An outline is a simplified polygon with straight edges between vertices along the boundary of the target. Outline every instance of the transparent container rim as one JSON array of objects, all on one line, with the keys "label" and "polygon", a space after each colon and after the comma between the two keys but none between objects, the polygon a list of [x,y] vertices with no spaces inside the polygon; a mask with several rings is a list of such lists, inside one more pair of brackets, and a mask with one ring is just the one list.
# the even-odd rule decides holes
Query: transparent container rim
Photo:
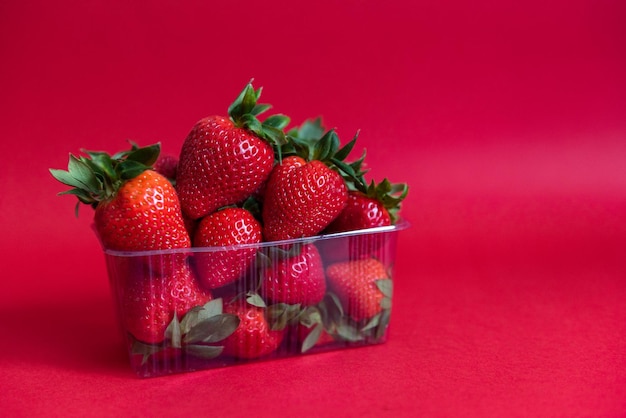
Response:
[{"label": "transparent container rim", "polygon": [[103,248],[104,253],[109,255],[116,256],[132,257],[137,256],[150,256],[182,253],[186,254],[239,250],[249,248],[255,248],[259,249],[268,247],[298,244],[312,243],[320,241],[365,235],[392,233],[406,229],[410,226],[410,223],[404,219],[399,219],[395,224],[391,225],[351,231],[328,234],[324,234],[301,238],[276,241],[268,241],[259,243],[241,244],[226,246],[204,247],[195,247],[155,250],[128,251],[122,250],[115,250]]}]

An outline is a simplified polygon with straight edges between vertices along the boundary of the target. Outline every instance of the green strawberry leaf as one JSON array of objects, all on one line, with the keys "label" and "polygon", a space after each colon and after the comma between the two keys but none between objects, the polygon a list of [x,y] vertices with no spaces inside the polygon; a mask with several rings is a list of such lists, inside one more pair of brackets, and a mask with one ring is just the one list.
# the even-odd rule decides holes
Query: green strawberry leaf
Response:
[{"label": "green strawberry leaf", "polygon": [[299,315],[301,311],[301,305],[299,304],[292,305],[284,303],[277,303],[279,304],[270,305],[267,309],[266,314],[272,330],[281,330],[294,321]]},{"label": "green strawberry leaf", "polygon": [[349,185],[353,184],[355,185],[359,184],[362,180],[361,175],[355,171],[353,167],[346,163],[335,158],[331,158],[332,163],[339,171],[343,173],[342,177],[346,179]]},{"label": "green strawberry leaf", "polygon": [[58,195],[74,195],[79,199],[79,203],[83,203],[93,205],[97,205],[97,203],[94,199],[93,195],[86,191],[82,189],[75,188],[58,193]]},{"label": "green strawberry leaf", "polygon": [[366,325],[361,328],[361,332],[365,332],[375,328],[380,325],[381,314],[379,313],[370,319]]},{"label": "green strawberry leaf", "polygon": [[197,306],[188,311],[182,320],[180,326],[182,334],[186,334],[195,326],[199,323],[212,317],[223,313],[223,302],[221,298],[211,300],[202,306]]},{"label": "green strawberry leaf", "polygon": [[49,169],[49,171],[54,178],[63,184],[68,186],[75,187],[86,187],[86,185],[80,181],[74,178],[68,171],[59,169]]},{"label": "green strawberry leaf", "polygon": [[339,337],[346,341],[355,342],[363,340],[363,337],[356,326],[352,322],[345,320],[341,320],[337,326],[336,331]]},{"label": "green strawberry leaf", "polygon": [[149,357],[161,351],[162,351],[162,346],[146,344],[137,340],[133,340],[131,347],[131,355],[141,355],[142,359],[141,366],[145,365]]},{"label": "green strawberry leaf", "polygon": [[322,318],[322,314],[319,308],[314,306],[310,306],[303,309],[298,317],[299,323],[309,328],[317,324],[322,324],[323,322]]},{"label": "green strawberry leaf", "polygon": [[282,131],[289,124],[290,120],[288,116],[280,114],[275,114],[277,115],[272,115],[267,118],[263,121],[263,127],[271,127]]},{"label": "green strawberry leaf", "polygon": [[233,314],[219,314],[208,318],[195,324],[183,338],[183,342],[186,344],[194,344],[202,342],[207,343],[211,343],[220,341],[226,338],[234,332],[237,328],[239,326],[240,320],[238,316]]},{"label": "green strawberry leaf", "polygon": [[390,320],[390,310],[388,309],[384,309],[381,313],[378,327],[376,328],[375,337],[377,340],[381,339],[384,335],[389,324]]},{"label": "green strawberry leaf", "polygon": [[311,330],[307,335],[303,341],[301,349],[301,352],[304,353],[306,352],[316,345],[319,340],[322,333],[324,329],[323,325],[321,323],[313,326]]},{"label": "green strawberry leaf", "polygon": [[86,162],[86,159],[82,158],[77,158],[71,154],[68,165],[68,170],[71,175],[78,181],[84,185],[88,190],[96,190],[100,187],[101,183],[95,175],[94,172]]},{"label": "green strawberry leaf", "polygon": [[261,122],[253,115],[249,113],[245,113],[247,114],[242,115],[239,119],[240,126],[254,133],[259,136],[262,136],[263,130],[263,126]]},{"label": "green strawberry leaf", "polygon": [[257,94],[252,85],[252,79],[243,89],[233,103],[229,106],[228,113],[233,119],[237,119],[238,116],[245,114],[249,114],[255,108],[256,102],[260,95],[261,91],[260,88]]},{"label": "green strawberry leaf", "polygon": [[317,141],[324,135],[326,129],[323,126],[321,117],[317,117],[316,119],[309,119],[305,121],[302,125],[296,128],[291,129],[288,133],[289,136],[304,139],[309,139]]},{"label": "green strawberry leaf", "polygon": [[386,309],[387,310],[391,309],[392,303],[392,299],[389,297],[383,297],[385,298],[381,299],[380,305],[382,309]]},{"label": "green strawberry leaf", "polygon": [[[263,113],[264,113],[272,107],[271,105],[267,104],[256,104],[250,112],[251,115],[257,116]],[[257,95],[257,99],[258,101],[258,97]]]},{"label": "green strawberry leaf", "polygon": [[95,190],[97,190],[99,183],[98,179],[88,167],[87,165],[72,155],[70,155],[70,159],[68,165],[68,171],[56,169],[50,169],[49,171],[55,179],[68,186],[83,190],[91,194]]},{"label": "green strawberry leaf", "polygon": [[207,359],[212,359],[217,357],[223,352],[224,346],[216,346],[196,344],[185,345],[184,350],[185,352],[196,357]]},{"label": "green strawberry leaf", "polygon": [[285,135],[281,128],[270,125],[266,125],[264,121],[264,123],[262,123],[261,136],[269,141],[274,146],[277,151],[281,151],[281,146],[285,144],[287,140]]},{"label": "green strawberry leaf", "polygon": [[355,145],[359,134],[359,130],[357,132],[351,141],[349,142],[336,152],[334,154],[334,159],[342,161],[346,159],[351,152]]},{"label": "green strawberry leaf", "polygon": [[381,279],[375,280],[375,283],[377,287],[386,297],[391,298],[393,294],[393,281],[390,279],[384,278],[386,279]]},{"label": "green strawberry leaf", "polygon": [[212,300],[208,302],[202,307],[204,312],[203,314],[206,319],[212,316],[218,315],[223,313],[223,298],[218,298]]},{"label": "green strawberry leaf", "polygon": [[189,332],[190,328],[198,323],[198,317],[201,311],[203,311],[203,307],[199,306],[195,306],[186,313],[180,323],[181,333],[183,335]]},{"label": "green strawberry leaf", "polygon": [[283,129],[288,125],[290,120],[287,116],[279,114],[270,116],[262,123],[257,117],[271,108],[270,104],[261,104],[257,103],[261,95],[262,88],[255,90],[252,85],[252,79],[244,88],[234,102],[229,106],[228,111],[229,116],[236,126],[244,128],[252,132],[259,137],[264,139],[270,143],[274,149],[274,151],[280,161],[282,152],[281,147],[287,142],[285,136]]},{"label": "green strawberry leaf", "polygon": [[165,338],[171,340],[171,346],[175,348],[181,348],[182,344],[181,343],[181,325],[178,319],[176,312],[174,312],[174,316],[172,320],[165,330]]},{"label": "green strawberry leaf", "polygon": [[146,165],[136,161],[130,160],[126,160],[119,163],[116,169],[120,179],[124,180],[128,180],[136,177],[147,169]]},{"label": "green strawberry leaf", "polygon": [[161,149],[160,143],[158,143],[145,147],[140,148],[135,143],[132,150],[128,153],[126,157],[126,161],[134,161],[149,167],[153,165],[159,157]]},{"label": "green strawberry leaf", "polygon": [[327,296],[331,303],[329,307],[329,314],[333,312],[337,313],[339,317],[343,317],[345,314],[341,303],[337,295],[332,292],[327,292]]},{"label": "green strawberry leaf", "polygon": [[315,160],[326,161],[334,156],[338,149],[340,143],[339,138],[336,133],[332,128],[320,139],[313,151],[312,159]]},{"label": "green strawberry leaf", "polygon": [[247,294],[247,296],[246,301],[250,304],[257,307],[262,308],[266,308],[267,306],[265,302],[261,296],[257,293],[253,293],[251,292]]}]

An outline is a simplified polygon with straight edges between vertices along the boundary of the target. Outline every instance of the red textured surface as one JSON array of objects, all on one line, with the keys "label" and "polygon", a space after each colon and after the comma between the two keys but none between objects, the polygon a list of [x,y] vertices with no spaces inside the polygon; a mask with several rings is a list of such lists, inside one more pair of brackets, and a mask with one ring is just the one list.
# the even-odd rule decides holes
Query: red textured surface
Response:
[{"label": "red textured surface", "polygon": [[[159,1],[140,6],[130,2],[4,2],[0,8],[0,121],[3,131],[0,171],[0,234],[3,287],[0,297],[0,404],[5,416],[235,415],[313,416],[626,416],[626,103],[626,6],[619,1],[435,2],[324,1],[313,3],[276,2],[272,4]],[[72,198],[54,196],[61,189],[47,172],[47,167],[65,167],[68,153],[84,148],[118,151],[128,138],[144,144],[162,140],[166,152],[176,153],[194,122],[212,113],[221,113],[249,79],[264,87],[263,98],[298,122],[321,113],[346,141],[360,128],[360,145],[367,147],[372,177],[410,182],[411,191],[403,212],[413,225],[400,236],[390,341],[379,346],[147,380],[134,378],[117,335],[103,258],[90,227],[89,210],[74,219]]]}]

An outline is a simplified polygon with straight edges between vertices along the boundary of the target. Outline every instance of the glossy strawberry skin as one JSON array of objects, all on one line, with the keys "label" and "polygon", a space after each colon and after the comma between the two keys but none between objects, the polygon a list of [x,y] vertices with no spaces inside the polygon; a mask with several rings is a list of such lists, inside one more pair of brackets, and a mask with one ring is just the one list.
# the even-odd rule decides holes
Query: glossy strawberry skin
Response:
[{"label": "glossy strawberry skin", "polygon": [[224,312],[237,315],[240,319],[240,324],[233,334],[228,337],[224,342],[224,354],[242,359],[252,359],[268,355],[277,350],[283,340],[285,332],[284,330],[276,331],[270,329],[270,326],[266,318],[264,309],[251,305],[239,299],[228,304],[224,308]]},{"label": "glossy strawberry skin", "polygon": [[139,341],[150,344],[157,344],[163,341],[165,337],[165,330],[173,318],[175,313],[180,320],[192,307],[204,305],[212,299],[211,294],[200,287],[193,273],[187,264],[179,264],[175,270],[166,276],[156,275],[152,270],[145,270],[143,275],[135,274],[142,269],[136,268],[130,270],[133,274],[125,279],[121,304],[121,316],[125,330],[135,337]]},{"label": "glossy strawberry skin", "polygon": [[136,177],[127,181],[122,185],[113,199],[100,202],[96,208],[94,218],[95,228],[104,247],[108,249],[129,251],[170,249],[190,247],[191,242],[184,223],[177,194],[170,182],[162,175],[152,170],[147,170]]},{"label": "glossy strawberry skin", "polygon": [[192,219],[197,219],[213,212],[219,208],[241,202],[254,193],[268,177],[274,163],[274,153],[271,145],[246,129],[237,127],[228,117],[212,116],[200,120],[192,129],[185,140],[180,154],[177,175],[177,187],[183,212]]},{"label": "glossy strawberry skin", "polygon": [[357,321],[371,318],[382,311],[381,302],[384,296],[382,292],[377,288],[375,281],[381,279],[387,279],[388,277],[385,267],[381,262],[372,258],[367,259],[340,262],[329,265],[326,269],[326,273],[330,289],[338,296],[347,314]]},{"label": "glossy strawberry skin", "polygon": [[339,215],[328,227],[325,231],[330,233],[357,230],[391,225],[391,218],[388,212],[380,201],[367,196],[363,193],[358,191],[349,191],[346,206]]},{"label": "glossy strawberry skin", "polygon": [[318,304],[324,297],[326,290],[326,284],[324,270],[319,252],[313,243],[301,247],[300,251],[297,255],[274,260],[271,266],[264,269],[262,275],[262,294],[272,303],[301,304],[306,306]]},{"label": "glossy strawberry skin", "polygon": [[272,171],[266,187],[262,216],[264,223],[264,236],[266,240],[271,241],[305,237],[316,235],[329,225],[339,214],[346,204],[347,196],[347,188],[341,175],[322,162],[315,160],[307,162],[302,158],[297,156],[291,156],[283,159],[281,164],[276,166]]},{"label": "glossy strawberry skin", "polygon": [[[262,238],[261,224],[247,210],[240,208],[226,208],[213,213],[201,220],[196,229],[193,243],[195,247],[219,247],[243,244],[253,244],[261,242]],[[214,289],[236,281],[248,268],[254,260],[257,250],[254,246],[242,249],[220,249],[216,251],[208,251],[195,254],[193,263],[197,271],[200,282],[208,289]]]},{"label": "glossy strawberry skin", "polygon": [[[375,227],[388,226],[392,224],[390,215],[381,202],[358,191],[350,191],[346,206],[339,215],[326,229],[323,233],[332,233],[361,230]],[[383,248],[388,237],[384,234],[360,234],[352,236],[325,242],[322,251],[324,260],[328,263],[352,259],[358,259],[370,257]]]}]

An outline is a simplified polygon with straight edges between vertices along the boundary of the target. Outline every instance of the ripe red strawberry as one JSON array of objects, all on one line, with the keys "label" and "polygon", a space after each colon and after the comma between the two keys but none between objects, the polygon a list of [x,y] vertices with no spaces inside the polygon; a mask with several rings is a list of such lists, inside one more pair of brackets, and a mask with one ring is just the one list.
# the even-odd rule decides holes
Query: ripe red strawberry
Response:
[{"label": "ripe red strawberry", "polygon": [[176,269],[166,276],[155,275],[147,269],[144,276],[134,276],[127,279],[121,303],[121,315],[125,329],[138,340],[150,344],[156,344],[162,342],[165,338],[165,330],[174,317],[174,312],[180,320],[192,307],[201,306],[210,301],[212,297],[210,293],[200,288],[191,270],[187,264],[178,264]]},{"label": "ripe red strawberry", "polygon": [[224,307],[224,312],[237,315],[240,319],[239,325],[235,332],[224,340],[224,353],[237,358],[246,359],[251,359],[261,357],[269,354],[275,351],[280,345],[283,339],[285,330],[271,330],[270,325],[267,320],[264,309],[250,304],[244,300],[236,299]]},{"label": "ripe red strawberry", "polygon": [[382,301],[386,296],[376,282],[380,280],[390,279],[384,266],[379,260],[371,259],[354,260],[332,264],[327,267],[326,271],[329,287],[338,297],[347,315],[358,321],[371,318],[382,311]]},{"label": "ripe red strawberry", "polygon": [[344,181],[340,174],[322,162],[317,160],[306,162],[303,158],[296,156],[289,156],[282,160],[282,164],[276,166],[271,175],[266,188],[263,210],[264,236],[269,241],[297,238],[315,235],[324,229],[341,211],[345,205],[347,197],[347,189]]},{"label": "ripe red strawberry", "polygon": [[385,178],[378,186],[373,180],[369,186],[359,182],[356,185],[358,190],[350,190],[346,206],[336,219],[327,227],[326,232],[330,233],[364,229],[391,225],[397,218],[396,214],[400,207],[401,201],[406,197],[409,187],[405,184],[392,184]]},{"label": "ripe red strawberry", "polygon": [[332,129],[320,137],[321,123],[318,119],[314,122],[307,121],[300,128],[289,130],[288,143],[280,149],[282,154],[286,156],[279,165],[275,166],[268,181],[265,192],[262,215],[264,226],[264,238],[269,241],[297,238],[316,235],[329,225],[339,214],[346,204],[348,191],[344,177],[357,182],[362,174],[360,167],[364,157],[350,164],[344,162],[356,143],[357,135],[341,149],[338,135]]},{"label": "ripe red strawberry", "polygon": [[177,171],[178,159],[176,156],[169,154],[160,154],[153,166],[153,170],[161,174],[172,182],[175,182]]},{"label": "ripe red strawberry", "polygon": [[174,189],[166,178],[152,170],[147,170],[122,185],[113,199],[99,204],[95,213],[95,226],[106,248],[120,250],[144,250],[178,248],[190,247],[190,240],[183,221],[177,197]]},{"label": "ripe red strawberry", "polygon": [[274,163],[274,154],[273,143],[277,146],[284,142],[284,133],[282,129],[290,122],[287,117],[280,115],[271,116],[261,123],[256,116],[270,108],[268,105],[256,104],[262,89],[255,91],[249,83],[229,109],[229,117],[217,116],[210,116],[198,121],[184,141],[180,155],[176,183],[183,211],[188,216],[193,219],[198,219],[222,207],[239,203],[256,192],[269,175]]},{"label": "ripe red strawberry", "polygon": [[298,254],[292,255],[287,255],[282,258],[272,259],[271,265],[263,270],[261,283],[262,295],[266,297],[270,303],[278,303],[312,305],[319,303],[323,298],[326,291],[326,282],[321,257],[314,244],[307,244],[296,248]]},{"label": "ripe red strawberry", "polygon": [[[259,243],[262,239],[261,225],[247,209],[231,207],[220,210],[209,215],[201,220],[196,230],[193,243],[195,247],[225,247],[234,245]],[[194,257],[194,264],[197,270],[199,279],[204,286],[210,289],[220,287],[237,280],[248,268],[254,260],[257,249],[252,247],[241,249],[220,249],[216,251],[208,251],[196,253]]]},{"label": "ripe red strawberry", "polygon": [[[408,192],[408,186],[404,184],[392,184],[386,179],[377,185],[373,180],[369,186],[362,182],[351,182],[359,190],[350,190],[346,206],[336,219],[326,228],[325,233],[332,233],[358,230],[391,225],[396,222],[400,204]],[[344,260],[370,257],[383,247],[388,238],[387,234],[361,234],[335,240],[328,240],[321,249],[324,259],[327,263]]]},{"label": "ripe red strawberry", "polygon": [[87,152],[88,157],[77,157],[70,155],[68,171],[51,169],[51,174],[59,181],[74,188],[62,193],[76,195],[80,203],[88,204],[95,208],[94,220],[95,228],[104,247],[108,249],[129,251],[142,250],[157,250],[190,247],[191,243],[184,224],[177,195],[172,185],[165,177],[149,168],[159,156],[159,144],[139,149],[135,144],[130,151],[119,153],[112,157],[102,152]]}]

